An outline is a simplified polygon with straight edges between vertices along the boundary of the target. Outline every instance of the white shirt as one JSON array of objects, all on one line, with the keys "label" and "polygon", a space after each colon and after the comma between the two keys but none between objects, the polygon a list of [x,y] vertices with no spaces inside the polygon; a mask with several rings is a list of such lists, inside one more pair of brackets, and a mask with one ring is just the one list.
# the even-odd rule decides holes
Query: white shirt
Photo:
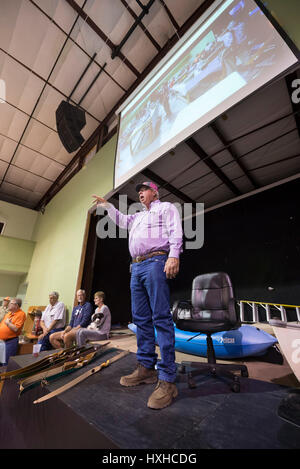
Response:
[{"label": "white shirt", "polygon": [[65,327],[66,319],[65,305],[61,302],[57,302],[53,307],[50,303],[42,313],[42,321],[44,321],[46,328],[49,328],[52,323],[54,320],[58,320],[54,328],[58,328]]}]

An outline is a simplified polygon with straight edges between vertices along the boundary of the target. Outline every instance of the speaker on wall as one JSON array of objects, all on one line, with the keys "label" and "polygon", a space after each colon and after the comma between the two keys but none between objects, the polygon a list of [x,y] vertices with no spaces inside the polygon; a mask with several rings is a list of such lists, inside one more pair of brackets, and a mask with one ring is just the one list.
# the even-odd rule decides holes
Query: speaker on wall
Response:
[{"label": "speaker on wall", "polygon": [[73,105],[66,101],[62,101],[56,111],[56,122],[58,134],[62,143],[67,151],[71,153],[79,148],[84,141],[84,139],[80,133],[80,132],[86,123],[85,112],[81,109]]}]

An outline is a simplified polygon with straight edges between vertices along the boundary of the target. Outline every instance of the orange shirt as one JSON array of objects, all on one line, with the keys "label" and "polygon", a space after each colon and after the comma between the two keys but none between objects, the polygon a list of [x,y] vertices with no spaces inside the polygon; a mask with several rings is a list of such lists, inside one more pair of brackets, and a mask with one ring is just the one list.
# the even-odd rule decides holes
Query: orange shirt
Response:
[{"label": "orange shirt", "polygon": [[[9,311],[4,317],[0,324],[0,338],[1,340],[5,340],[13,338],[19,336],[22,330],[24,322],[25,322],[26,316],[25,312],[20,309],[18,311],[13,314]],[[18,332],[15,332],[8,327],[5,323],[5,321],[8,317],[12,324],[18,328]]]}]

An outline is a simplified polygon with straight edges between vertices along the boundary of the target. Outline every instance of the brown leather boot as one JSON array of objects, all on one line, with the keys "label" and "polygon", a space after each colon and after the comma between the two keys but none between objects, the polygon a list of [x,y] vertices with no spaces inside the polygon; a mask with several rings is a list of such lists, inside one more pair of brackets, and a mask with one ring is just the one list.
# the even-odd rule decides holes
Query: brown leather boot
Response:
[{"label": "brown leather boot", "polygon": [[164,408],[168,406],[172,403],[173,398],[174,398],[178,395],[178,391],[175,383],[171,383],[163,380],[159,380],[157,385],[154,391],[151,395],[148,400],[147,407],[154,409],[160,409]]},{"label": "brown leather boot", "polygon": [[120,380],[120,384],[127,387],[134,386],[141,384],[152,384],[157,382],[157,371],[154,369],[149,369],[143,366],[142,364],[138,363],[136,370],[132,373],[126,376],[122,376]]}]

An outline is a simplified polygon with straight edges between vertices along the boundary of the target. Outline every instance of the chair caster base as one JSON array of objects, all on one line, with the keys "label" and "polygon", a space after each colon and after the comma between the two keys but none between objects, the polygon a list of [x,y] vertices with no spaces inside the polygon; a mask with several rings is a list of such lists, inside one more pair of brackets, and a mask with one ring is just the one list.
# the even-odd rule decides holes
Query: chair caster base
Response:
[{"label": "chair caster base", "polygon": [[188,375],[188,385],[190,389],[195,389],[197,387],[196,384],[196,383],[192,376]]},{"label": "chair caster base", "polygon": [[230,385],[231,390],[234,392],[239,393],[240,391],[240,384],[238,376],[236,376],[235,375],[234,380]]},{"label": "chair caster base", "polygon": [[240,391],[240,384],[238,383],[234,383],[230,385],[231,390],[236,393],[239,393]]}]

